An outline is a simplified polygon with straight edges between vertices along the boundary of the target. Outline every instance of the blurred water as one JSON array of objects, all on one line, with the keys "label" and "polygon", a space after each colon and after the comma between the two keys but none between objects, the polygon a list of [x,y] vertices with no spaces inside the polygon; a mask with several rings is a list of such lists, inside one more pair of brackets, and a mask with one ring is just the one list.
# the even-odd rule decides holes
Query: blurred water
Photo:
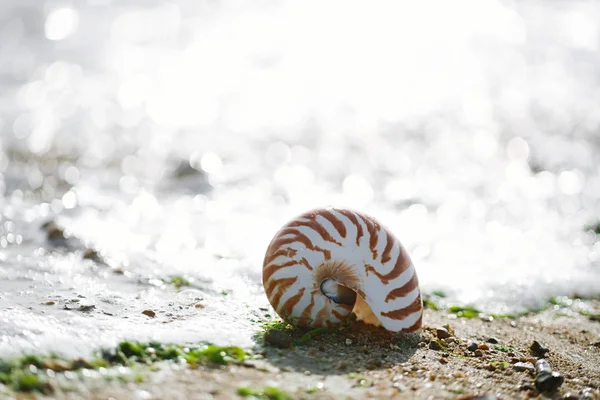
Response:
[{"label": "blurred water", "polygon": [[[600,4],[592,1],[429,1],[401,4],[391,1],[361,2],[265,1],[248,4],[232,1],[101,0],[75,1],[3,0],[0,6],[0,186],[2,210],[0,248],[0,354],[49,350],[74,354],[111,344],[123,337],[172,341],[210,341],[248,345],[267,304],[260,283],[262,256],[274,232],[291,217],[310,208],[332,204],[350,206],[376,216],[397,234],[412,254],[424,290],[444,289],[454,301],[471,302],[488,309],[524,307],[556,294],[600,295],[600,243],[582,227],[600,217],[600,52]],[[48,241],[42,225],[51,219],[67,230],[68,248]],[[183,274],[199,292],[180,293],[166,281]],[[81,258],[86,246],[99,250],[104,264]],[[62,309],[94,304],[89,313]],[[154,320],[140,314],[145,308],[158,312]]]}]

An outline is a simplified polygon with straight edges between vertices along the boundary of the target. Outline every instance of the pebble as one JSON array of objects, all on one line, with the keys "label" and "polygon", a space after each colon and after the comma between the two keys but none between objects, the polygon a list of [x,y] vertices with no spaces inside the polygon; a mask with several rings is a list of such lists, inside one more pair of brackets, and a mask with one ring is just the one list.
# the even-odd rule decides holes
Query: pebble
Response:
[{"label": "pebble", "polygon": [[291,348],[293,345],[293,341],[290,335],[283,331],[275,329],[271,329],[265,333],[264,338],[265,343],[279,348]]},{"label": "pebble", "polygon": [[444,339],[448,338],[452,336],[450,332],[445,328],[437,328],[436,333],[438,338],[440,339]]},{"label": "pebble", "polygon": [[537,341],[533,341],[533,342],[530,347],[530,353],[536,357],[543,358],[549,351],[549,349],[544,347]]},{"label": "pebble", "polygon": [[535,369],[534,366],[530,363],[529,363],[518,362],[513,365],[513,368],[517,371],[523,372],[524,371],[528,371],[532,373],[536,370]]},{"label": "pebble", "polygon": [[346,363],[343,361],[339,361],[336,366],[336,369],[339,370],[344,370],[346,367]]},{"label": "pebble", "polygon": [[348,338],[345,340],[346,345],[350,345],[352,344],[352,340]]},{"label": "pebble", "polygon": [[479,344],[478,347],[481,350],[488,351],[490,349],[488,345],[484,343],[483,344]]},{"label": "pebble", "polygon": [[444,358],[443,357],[439,359],[439,362],[443,364],[447,364],[449,362]]},{"label": "pebble", "polygon": [[434,350],[438,350],[436,351],[442,350],[442,348],[440,344],[436,341],[431,341],[429,344],[429,349]]},{"label": "pebble", "polygon": [[467,350],[472,351],[472,352],[477,350],[478,348],[478,343],[473,341],[471,342],[470,342],[467,348]]},{"label": "pebble", "polygon": [[157,315],[156,314],[153,310],[148,309],[146,310],[145,310],[141,313],[149,317],[153,318]]},{"label": "pebble", "polygon": [[53,301],[48,301],[43,304],[47,305],[53,305],[56,303]]},{"label": "pebble", "polygon": [[552,372],[550,365],[545,359],[541,359],[536,362],[535,368],[537,372],[534,383],[539,392],[554,392],[563,384],[564,380],[563,376],[556,372]]},{"label": "pebble", "polygon": [[197,303],[196,305],[195,303],[195,308],[201,309],[205,308],[205,305],[201,303]]},{"label": "pebble", "polygon": [[515,321],[511,321],[510,324],[511,327],[517,327],[517,322]]},{"label": "pebble", "polygon": [[482,357],[483,356],[483,352],[480,350],[475,350],[474,352],[474,356],[478,357]]},{"label": "pebble", "polygon": [[487,342],[494,344],[498,344],[499,342],[499,340],[498,339],[494,337],[491,337],[487,339]]}]

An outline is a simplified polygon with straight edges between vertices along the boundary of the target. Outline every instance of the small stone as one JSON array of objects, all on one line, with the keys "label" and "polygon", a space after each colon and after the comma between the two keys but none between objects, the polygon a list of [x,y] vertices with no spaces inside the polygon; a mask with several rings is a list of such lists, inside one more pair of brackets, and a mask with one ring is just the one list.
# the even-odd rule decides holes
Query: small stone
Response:
[{"label": "small stone", "polygon": [[466,349],[472,352],[477,350],[478,348],[478,343],[473,341],[472,342],[471,341]]},{"label": "small stone", "polygon": [[437,336],[440,339],[445,339],[451,337],[451,335],[449,331],[445,328],[439,328],[436,330]]},{"label": "small stone", "polygon": [[447,359],[446,359],[442,357],[442,358],[439,359],[439,362],[442,364],[446,364],[448,363]]},{"label": "small stone", "polygon": [[368,353],[368,350],[366,346],[362,346],[359,350],[359,352],[364,353]]},{"label": "small stone", "polygon": [[545,357],[546,353],[548,353],[549,349],[544,347],[537,341],[533,341],[533,342],[530,347],[530,351],[533,356],[541,358]]},{"label": "small stone", "polygon": [[589,345],[596,347],[600,347],[600,341],[592,343]]},{"label": "small stone", "polygon": [[494,344],[498,344],[499,342],[499,340],[498,339],[494,337],[491,337],[487,339],[487,342]]},{"label": "small stone", "polygon": [[429,344],[429,349],[438,351],[441,350],[442,350],[442,348],[439,342],[435,341],[431,341]]},{"label": "small stone", "polygon": [[265,333],[264,338],[264,342],[269,345],[280,348],[291,348],[293,345],[293,341],[290,335],[285,332],[281,330],[271,329]]},{"label": "small stone", "polygon": [[344,370],[346,367],[346,363],[343,361],[339,361],[336,366],[336,369],[339,370]]},{"label": "small stone", "polygon": [[478,350],[474,351],[474,356],[477,357],[481,357],[483,356],[483,352],[481,350]]},{"label": "small stone", "polygon": [[521,372],[526,371],[533,373],[535,370],[534,366],[530,363],[516,362],[513,366],[513,368],[517,371]]},{"label": "small stone", "polygon": [[43,304],[47,305],[53,305],[56,303],[53,301],[48,301]]},{"label": "small stone", "polygon": [[563,376],[556,372],[550,373],[544,373],[538,374],[535,379],[535,385],[537,389],[541,392],[553,392],[559,388],[563,384],[564,380]]},{"label": "small stone", "polygon": [[464,376],[464,374],[460,372],[457,372],[453,375],[457,378],[463,378]]},{"label": "small stone", "polygon": [[102,260],[97,250],[89,248],[87,248],[84,252],[82,258],[92,260],[97,262]]},{"label": "small stone", "polygon": [[511,321],[510,324],[510,326],[514,328],[515,327],[517,327],[517,322],[515,321]]},{"label": "small stone", "polygon": [[580,391],[580,395],[582,400],[590,400],[594,398],[594,395],[591,388],[586,388]]},{"label": "small stone", "polygon": [[487,351],[489,350],[489,346],[487,344],[483,343],[484,344],[479,344],[478,347],[480,350]]},{"label": "small stone", "polygon": [[76,310],[83,312],[89,312],[95,309],[96,308],[95,305],[82,305]]},{"label": "small stone", "polygon": [[205,305],[201,303],[196,303],[194,307],[200,309],[206,308],[205,307]]},{"label": "small stone", "polygon": [[151,318],[153,318],[157,315],[156,314],[153,310],[148,309],[146,310],[145,310],[141,313]]},{"label": "small stone", "polygon": [[567,392],[566,394],[562,396],[561,400],[579,400],[580,398],[580,397],[570,392]]},{"label": "small stone", "polygon": [[494,371],[496,370],[496,366],[492,364],[488,364],[486,367],[486,369],[490,371]]},{"label": "small stone", "polygon": [[352,340],[348,338],[345,340],[346,345],[350,345],[352,344]]}]

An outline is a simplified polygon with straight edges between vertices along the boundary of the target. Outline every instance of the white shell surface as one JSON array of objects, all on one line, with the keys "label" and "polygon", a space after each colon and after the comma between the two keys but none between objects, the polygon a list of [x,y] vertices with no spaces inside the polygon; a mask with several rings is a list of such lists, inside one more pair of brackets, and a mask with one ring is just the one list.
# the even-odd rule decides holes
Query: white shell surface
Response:
[{"label": "white shell surface", "polygon": [[263,283],[270,302],[278,314],[294,324],[314,327],[334,325],[343,321],[352,311],[353,305],[338,304],[323,294],[320,289],[321,282],[328,278],[334,278],[341,284],[355,291],[369,307],[370,311],[356,310],[358,316],[372,313],[380,325],[391,331],[413,331],[420,328],[422,317],[422,301],[415,269],[406,251],[396,237],[374,219],[352,210],[336,208],[324,208],[310,211],[294,219],[280,229],[273,239],[266,253],[263,268]]}]

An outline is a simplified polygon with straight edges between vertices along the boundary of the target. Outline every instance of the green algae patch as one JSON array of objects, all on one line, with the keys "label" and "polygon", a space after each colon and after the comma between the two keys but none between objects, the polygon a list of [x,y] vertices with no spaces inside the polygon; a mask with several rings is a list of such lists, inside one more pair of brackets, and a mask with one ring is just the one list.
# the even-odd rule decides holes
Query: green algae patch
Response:
[{"label": "green algae patch", "polygon": [[439,308],[437,304],[435,302],[428,298],[423,298],[423,304],[424,308],[430,309],[433,310],[439,310]]},{"label": "green algae patch", "polygon": [[[168,361],[184,361],[189,365],[206,364],[220,365],[243,362],[247,356],[246,352],[241,348],[236,346],[223,346],[207,345],[200,347],[192,347],[170,344],[163,344],[155,342],[145,343],[129,341],[123,341],[113,349],[106,349],[99,351],[90,361],[80,358],[72,360],[66,360],[54,355],[45,356],[37,355],[25,355],[20,358],[9,360],[0,360],[0,382],[18,392],[26,392],[35,391],[45,393],[52,393],[52,388],[47,381],[47,371],[61,372],[88,369],[109,368],[113,366],[128,366],[143,365],[152,367],[155,362]],[[139,382],[143,380],[142,375],[138,372],[135,377],[135,381]]]},{"label": "green algae patch", "polygon": [[452,313],[457,315],[457,317],[466,318],[468,319],[473,318],[479,317],[481,315],[481,311],[474,307],[470,306],[461,306],[456,305],[448,307],[448,311]]},{"label": "green algae patch", "polygon": [[179,289],[185,286],[190,286],[190,281],[186,279],[182,276],[173,276],[170,281],[170,283],[174,285],[177,289]]},{"label": "green algae patch", "polygon": [[262,324],[261,328],[265,331],[272,330],[270,329],[285,330],[293,330],[294,328],[293,326],[286,322],[282,320],[272,320]]},{"label": "green algae patch", "polygon": [[269,386],[259,389],[255,388],[241,387],[237,389],[237,394],[242,397],[252,397],[261,400],[291,400],[293,399],[290,395],[283,391],[274,387]]}]

